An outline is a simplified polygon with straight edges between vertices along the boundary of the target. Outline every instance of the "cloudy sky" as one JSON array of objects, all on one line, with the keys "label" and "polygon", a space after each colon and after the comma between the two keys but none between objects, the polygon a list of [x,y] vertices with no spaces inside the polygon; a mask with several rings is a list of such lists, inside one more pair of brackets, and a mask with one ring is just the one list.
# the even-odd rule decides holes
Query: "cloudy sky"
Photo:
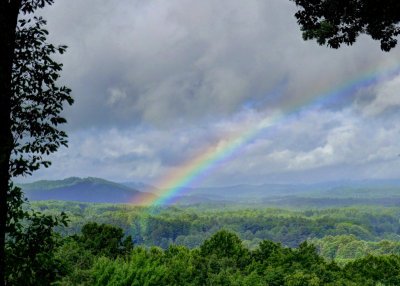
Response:
[{"label": "cloudy sky", "polygon": [[[334,50],[303,41],[294,16],[296,8],[293,2],[281,0],[218,0],[188,1],[184,0],[155,1],[57,0],[55,4],[40,13],[48,19],[49,41],[69,45],[68,53],[59,58],[65,64],[61,82],[72,88],[76,104],[64,110],[69,124],[64,127],[70,138],[69,149],[64,148],[50,157],[54,164],[48,169],[43,169],[23,180],[59,179],[71,176],[95,176],[117,181],[141,181],[157,185],[159,178],[178,169],[203,152],[229,144],[229,140],[244,137],[247,131],[253,133],[235,153],[211,171],[197,184],[210,185],[313,182],[331,180],[377,178],[399,178],[400,155],[400,76],[392,75],[376,80],[376,84],[366,86],[361,83],[349,93],[340,89],[371,75],[381,75],[399,65],[400,51],[398,47],[389,53],[380,52],[379,43],[362,36],[354,46]],[[272,126],[259,130],[258,123],[271,118]]]}]

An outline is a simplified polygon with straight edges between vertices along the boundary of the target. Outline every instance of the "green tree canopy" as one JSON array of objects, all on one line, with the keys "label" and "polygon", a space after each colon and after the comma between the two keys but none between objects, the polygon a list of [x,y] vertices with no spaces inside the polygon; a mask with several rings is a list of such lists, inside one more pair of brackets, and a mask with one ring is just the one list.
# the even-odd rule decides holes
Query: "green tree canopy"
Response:
[{"label": "green tree canopy", "polygon": [[132,236],[128,236],[123,240],[124,233],[122,228],[104,224],[98,224],[95,222],[85,224],[82,228],[82,235],[74,237],[86,249],[91,251],[95,255],[104,255],[108,257],[114,258],[122,254],[127,254],[133,249],[134,245],[132,240]]}]

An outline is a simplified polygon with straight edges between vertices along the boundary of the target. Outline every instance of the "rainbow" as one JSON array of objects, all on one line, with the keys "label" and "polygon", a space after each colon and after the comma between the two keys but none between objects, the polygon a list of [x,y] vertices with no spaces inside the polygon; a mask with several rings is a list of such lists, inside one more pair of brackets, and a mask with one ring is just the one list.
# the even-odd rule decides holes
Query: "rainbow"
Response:
[{"label": "rainbow", "polygon": [[317,93],[305,100],[294,104],[283,113],[272,114],[254,126],[243,126],[236,132],[225,136],[204,150],[204,151],[185,162],[179,167],[162,177],[156,185],[160,187],[160,189],[143,192],[140,196],[136,196],[131,202],[136,205],[149,206],[160,206],[174,202],[175,198],[182,194],[189,188],[216,169],[220,167],[224,162],[237,156],[244,150],[247,145],[261,135],[269,134],[277,127],[296,119],[305,111],[328,105],[353,94],[361,90],[389,80],[400,74],[400,65],[393,67],[370,70],[330,91],[322,92]]}]

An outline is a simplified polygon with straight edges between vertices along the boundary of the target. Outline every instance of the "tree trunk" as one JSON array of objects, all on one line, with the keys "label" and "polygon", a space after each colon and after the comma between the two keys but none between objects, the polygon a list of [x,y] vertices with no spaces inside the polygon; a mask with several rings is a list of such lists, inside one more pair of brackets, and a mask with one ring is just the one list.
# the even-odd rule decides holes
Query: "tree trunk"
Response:
[{"label": "tree trunk", "polygon": [[8,184],[10,179],[9,168],[10,157],[13,147],[13,140],[11,130],[11,117],[10,119],[11,109],[10,103],[11,95],[11,84],[12,66],[14,53],[15,35],[19,10],[21,6],[21,0],[0,0],[0,286],[5,285],[5,243],[6,229],[7,211],[8,213],[7,200]]}]

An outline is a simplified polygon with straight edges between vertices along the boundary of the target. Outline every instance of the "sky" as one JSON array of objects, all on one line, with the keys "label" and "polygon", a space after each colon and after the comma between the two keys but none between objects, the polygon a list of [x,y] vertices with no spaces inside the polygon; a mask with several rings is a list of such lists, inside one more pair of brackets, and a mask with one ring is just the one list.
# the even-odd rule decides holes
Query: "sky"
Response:
[{"label": "sky", "polygon": [[[53,162],[51,168],[38,170],[34,175],[19,180],[60,179],[72,176],[87,177],[99,177],[120,182],[134,181],[157,185],[161,178],[184,167],[186,163],[211,149],[222,148],[232,138],[242,138],[247,131],[254,131],[233,154],[206,172],[195,184],[199,186],[216,186],[240,184],[285,183],[311,183],[324,181],[399,178],[400,155],[400,74],[395,74],[368,86],[358,86],[349,94],[336,93],[340,88],[369,73],[400,67],[400,51],[398,47],[387,53],[381,51],[378,42],[362,35],[353,46],[333,50],[310,41],[303,41],[294,13],[298,10],[293,2],[286,0],[218,0],[189,1],[185,0],[154,1],[58,0],[54,4],[39,12],[48,20],[49,41],[56,44],[65,44],[69,46],[67,53],[56,58],[65,64],[60,83],[71,88],[76,103],[63,112],[69,123],[63,126],[69,136],[69,148],[62,148],[48,158]],[[275,117],[280,117],[267,128],[258,130],[259,123]],[[331,96],[321,96],[334,92]]]}]

